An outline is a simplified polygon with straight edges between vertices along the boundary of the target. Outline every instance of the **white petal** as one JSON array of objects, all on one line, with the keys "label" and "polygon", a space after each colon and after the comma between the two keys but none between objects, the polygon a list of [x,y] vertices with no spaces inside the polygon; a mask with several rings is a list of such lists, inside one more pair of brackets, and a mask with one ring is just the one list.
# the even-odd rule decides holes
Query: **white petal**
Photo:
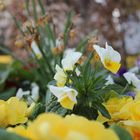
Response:
[{"label": "white petal", "polygon": [[20,90],[19,88],[16,94],[16,96],[18,99],[22,99],[24,95],[25,96],[28,96],[30,93],[30,91],[23,91],[20,87]]},{"label": "white petal", "polygon": [[73,70],[73,68],[75,64],[79,59],[82,55],[82,53],[78,52],[70,52],[72,53],[68,53],[64,59],[62,59],[62,63],[63,69],[68,70]]},{"label": "white petal", "polygon": [[140,81],[136,76],[134,73],[130,72],[127,72],[123,74],[123,75],[129,84],[131,84],[132,82],[133,86],[134,86],[139,89],[140,89]]},{"label": "white petal", "polygon": [[114,81],[112,77],[111,76],[110,74],[106,79],[108,81],[104,84],[107,85],[115,84],[114,83]]},{"label": "white petal", "polygon": [[112,48],[112,47],[107,44],[107,41],[106,44],[106,56],[108,56],[112,61],[116,62],[120,62],[121,61],[121,57],[119,53]]},{"label": "white petal", "polygon": [[106,55],[106,51],[103,47],[102,49],[99,45],[94,45],[93,47],[99,56],[103,64],[104,63],[105,53]]},{"label": "white petal", "polygon": [[42,55],[35,41],[34,41],[31,43],[31,47],[34,52],[39,59],[40,57],[41,59]]},{"label": "white petal", "polygon": [[66,87],[60,87],[52,86],[53,85],[49,86],[50,91],[58,98],[58,101],[60,101],[66,96],[68,96],[70,100],[75,101],[73,102],[77,102],[76,99],[77,94],[78,96],[78,92],[75,90],[71,88],[64,86]]},{"label": "white petal", "polygon": [[65,87],[58,87],[50,85],[49,88],[52,94],[53,94],[59,99],[60,98],[65,94],[63,90],[65,90],[63,88]]}]

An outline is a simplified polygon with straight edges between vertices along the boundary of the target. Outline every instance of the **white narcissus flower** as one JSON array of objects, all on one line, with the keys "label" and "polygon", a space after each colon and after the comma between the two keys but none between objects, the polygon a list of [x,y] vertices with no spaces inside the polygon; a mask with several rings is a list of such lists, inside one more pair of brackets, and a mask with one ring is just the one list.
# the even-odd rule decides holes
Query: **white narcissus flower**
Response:
[{"label": "white narcissus flower", "polygon": [[37,57],[38,59],[42,58],[42,54],[39,49],[39,47],[34,40],[31,44],[31,47],[33,51]]},{"label": "white narcissus flower", "polygon": [[138,79],[136,75],[134,73],[130,72],[127,72],[123,74],[124,78],[126,79],[128,83],[133,85],[133,86],[137,88],[135,89],[140,89],[140,79]]},{"label": "white narcissus flower", "polygon": [[93,46],[93,47],[99,56],[101,60],[102,64],[103,62],[104,67],[110,71],[115,74],[116,73],[117,73],[121,65],[120,63],[121,59],[121,58],[120,54],[116,51],[110,46],[106,43],[106,48],[101,48],[100,46],[96,45]]},{"label": "white narcissus flower", "polygon": [[53,94],[58,98],[58,102],[62,105],[61,106],[65,108],[70,109],[72,110],[74,106],[77,102],[76,96],[78,95],[78,92],[75,90],[71,88],[64,86],[66,87],[58,87],[50,85],[49,88],[52,93]]},{"label": "white narcissus flower", "polygon": [[82,55],[82,53],[78,52],[70,52],[72,53],[68,53],[65,57],[65,58],[62,59],[62,65],[64,70],[73,70],[74,66],[80,58]]},{"label": "white narcissus flower", "polygon": [[56,68],[56,73],[54,77],[54,78],[57,82],[57,86],[64,86],[66,82],[67,78],[67,77],[64,71],[61,67],[58,66],[60,65],[56,65],[55,70]]},{"label": "white narcissus flower", "polygon": [[105,85],[109,85],[114,84],[114,81],[111,75],[110,75],[106,78],[107,82],[106,81]]},{"label": "white narcissus flower", "polygon": [[16,94],[16,96],[20,101],[23,97],[24,96],[29,96],[30,95],[30,91],[24,91],[20,88],[19,88]]}]

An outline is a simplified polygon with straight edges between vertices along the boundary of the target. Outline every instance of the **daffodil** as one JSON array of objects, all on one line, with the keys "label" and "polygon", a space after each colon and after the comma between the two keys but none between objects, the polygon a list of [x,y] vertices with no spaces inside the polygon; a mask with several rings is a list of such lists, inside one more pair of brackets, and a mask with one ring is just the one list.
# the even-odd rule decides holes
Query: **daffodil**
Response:
[{"label": "daffodil", "polygon": [[96,45],[93,46],[93,47],[96,51],[100,58],[102,63],[103,63],[104,67],[113,73],[117,73],[121,65],[120,63],[121,59],[121,58],[120,54],[116,51],[110,46],[106,43],[106,48],[101,48],[100,46]]},{"label": "daffodil", "polygon": [[58,102],[60,102],[60,103],[64,108],[71,109],[72,110],[74,106],[77,102],[76,97],[78,94],[79,93],[75,90],[71,88],[64,86],[66,87],[60,87],[52,86],[53,85],[49,86],[49,88],[52,93],[53,94],[58,98]]},{"label": "daffodil", "polygon": [[136,87],[136,89],[140,90],[140,79],[138,79],[136,75],[134,73],[130,72],[127,72],[123,74],[124,78],[126,79],[128,83],[134,85],[132,86]]}]

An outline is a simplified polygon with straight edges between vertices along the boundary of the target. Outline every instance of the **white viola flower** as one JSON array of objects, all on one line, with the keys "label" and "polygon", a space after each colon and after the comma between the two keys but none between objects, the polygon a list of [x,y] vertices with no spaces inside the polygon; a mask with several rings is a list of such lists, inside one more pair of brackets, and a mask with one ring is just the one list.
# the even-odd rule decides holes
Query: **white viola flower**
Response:
[{"label": "white viola flower", "polygon": [[35,41],[32,41],[31,46],[31,47],[33,51],[37,57],[38,59],[42,58],[42,54],[40,50],[39,51],[39,47]]},{"label": "white viola flower", "polygon": [[24,96],[29,96],[30,95],[30,91],[24,91],[20,88],[19,88],[16,94],[16,96],[20,101],[23,97]]},{"label": "white viola flower", "polygon": [[134,73],[130,72],[127,72],[123,74],[124,78],[126,79],[128,83],[133,85],[133,86],[137,88],[135,89],[140,89],[140,79],[138,79],[138,78]]},{"label": "white viola flower", "polygon": [[104,67],[113,73],[117,73],[121,65],[121,63],[120,65],[121,58],[120,54],[116,51],[110,46],[106,43],[106,48],[101,48],[100,46],[96,45],[93,46],[93,47],[99,56],[103,65],[104,65]]},{"label": "white viola flower", "polygon": [[61,105],[61,106],[65,108],[70,109],[72,110],[74,106],[77,102],[76,96],[78,95],[78,92],[75,90],[71,88],[64,86],[66,87],[58,87],[50,85],[49,88],[52,94],[57,97],[58,101]]},{"label": "white viola flower", "polygon": [[62,62],[62,66],[64,70],[73,70],[74,66],[75,65],[82,55],[82,53],[78,52],[72,52],[70,53],[69,53],[63,58],[61,64]]},{"label": "white viola flower", "polygon": [[106,81],[105,85],[109,85],[114,84],[114,81],[111,75],[110,75],[106,78],[107,82]]},{"label": "white viola flower", "polygon": [[64,71],[61,67],[58,66],[60,65],[56,65],[55,70],[56,68],[56,73],[54,77],[55,81],[56,79],[57,85],[58,86],[64,86],[66,82],[67,78],[67,77]]},{"label": "white viola flower", "polygon": [[29,105],[33,103],[33,102],[37,102],[39,98],[39,87],[36,83],[32,83],[31,86],[32,90],[31,88],[31,94],[28,98],[27,101],[28,99],[28,103]]},{"label": "white viola flower", "polygon": [[65,57],[70,54],[74,52],[75,52],[75,48],[69,48],[67,49],[66,49],[64,53],[64,57]]}]

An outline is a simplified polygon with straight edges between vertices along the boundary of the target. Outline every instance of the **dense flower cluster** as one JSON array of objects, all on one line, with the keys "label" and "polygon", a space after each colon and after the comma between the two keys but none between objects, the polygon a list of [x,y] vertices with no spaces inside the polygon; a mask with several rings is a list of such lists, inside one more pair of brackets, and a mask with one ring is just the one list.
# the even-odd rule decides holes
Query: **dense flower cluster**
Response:
[{"label": "dense flower cluster", "polygon": [[13,97],[8,100],[9,101],[0,100],[0,115],[1,113],[0,118],[0,127],[5,127],[9,125],[14,125],[23,123],[27,122],[28,118],[27,119],[27,114],[28,110],[27,105],[25,102],[21,101],[19,101],[19,99],[15,97]]},{"label": "dense flower cluster", "polygon": [[110,129],[106,129],[101,123],[94,121],[90,121],[83,117],[77,116],[75,115],[67,116],[64,118],[61,117],[55,114],[41,114],[35,121],[31,122],[27,128],[26,128],[23,126],[18,126],[14,128],[8,128],[8,131],[17,133],[18,134],[27,138],[29,138],[32,140],[51,140],[55,139],[64,140],[100,140],[104,139],[111,140],[119,140],[118,136],[116,135],[114,131]]}]

